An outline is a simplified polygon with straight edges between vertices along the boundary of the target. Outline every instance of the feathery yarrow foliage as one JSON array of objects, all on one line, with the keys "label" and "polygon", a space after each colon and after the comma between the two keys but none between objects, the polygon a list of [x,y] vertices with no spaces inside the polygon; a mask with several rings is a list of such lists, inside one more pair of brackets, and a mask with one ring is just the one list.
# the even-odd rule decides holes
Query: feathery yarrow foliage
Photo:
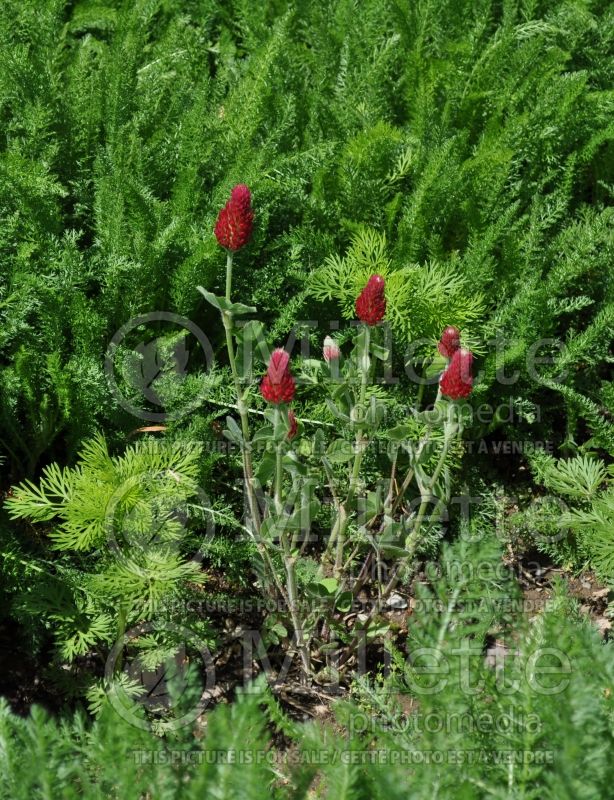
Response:
[{"label": "feathery yarrow foliage", "polygon": [[[336,704],[334,724],[297,723],[286,714],[261,680],[208,714],[206,728],[196,738],[191,726],[167,732],[163,739],[127,722],[105,703],[93,725],[79,713],[59,723],[36,706],[26,718],[12,714],[5,702],[0,707],[0,760],[3,770],[0,799],[25,800],[51,793],[53,797],[96,799],[103,795],[126,797],[149,794],[157,798],[247,797],[251,800],[300,800],[314,793],[329,800],[404,800],[409,792],[420,800],[432,799],[434,782],[442,800],[483,796],[567,800],[607,798],[614,775],[611,683],[614,678],[611,642],[605,644],[569,598],[559,591],[549,605],[506,644],[510,597],[515,597],[512,581],[500,572],[501,553],[492,536],[482,530],[480,542],[462,542],[445,549],[428,585],[419,590],[424,613],[417,616],[410,632],[409,655],[391,644],[388,676],[378,681],[357,680],[351,700]],[[439,672],[429,675],[424,666],[436,662]],[[492,630],[497,631],[498,649],[489,644]],[[275,749],[282,740],[290,749]],[[432,691],[433,678],[441,690]],[[348,732],[339,737],[340,725]]]},{"label": "feathery yarrow foliage", "polygon": [[202,493],[198,488],[199,448],[194,445],[166,444],[149,438],[128,447],[122,456],[111,456],[104,438],[100,434],[85,444],[75,467],[63,469],[54,463],[45,468],[38,484],[26,481],[16,487],[5,504],[12,519],[26,519],[42,525],[53,549],[65,554],[39,573],[36,579],[20,593],[19,603],[26,612],[41,615],[52,630],[60,658],[70,661],[102,645],[107,646],[127,625],[164,616],[164,606],[189,590],[189,586],[203,582],[198,557],[202,544],[188,532],[189,519],[197,517],[202,525],[210,509],[202,510]]},{"label": "feathery yarrow foliage", "polygon": [[[33,475],[40,464],[70,453],[100,426],[123,432],[132,421],[111,395],[103,371],[105,349],[114,333],[135,315],[161,309],[192,317],[206,313],[192,286],[216,290],[221,283],[215,238],[209,235],[232,187],[244,180],[258,198],[258,219],[248,251],[239,251],[234,276],[241,296],[273,323],[271,343],[301,318],[326,322],[339,306],[346,318],[370,274],[382,274],[387,284],[387,318],[399,337],[438,337],[444,325],[457,325],[476,354],[487,350],[484,341],[506,336],[504,367],[521,372],[515,385],[496,385],[502,398],[541,403],[549,416],[565,403],[571,437],[584,419],[602,446],[613,439],[604,342],[612,333],[612,62],[613,21],[607,4],[592,0],[496,3],[490,0],[404,7],[389,0],[366,0],[356,15],[354,0],[334,4],[274,2],[233,5],[232,13],[215,3],[139,0],[133,4],[6,0],[0,13],[2,135],[0,139],[0,358],[0,444],[13,480]],[[567,379],[536,382],[526,370],[525,355],[537,335],[566,343]],[[494,386],[503,355],[488,353],[480,392]],[[316,302],[324,297],[336,302],[326,309]],[[279,297],[292,297],[281,310]]]}]

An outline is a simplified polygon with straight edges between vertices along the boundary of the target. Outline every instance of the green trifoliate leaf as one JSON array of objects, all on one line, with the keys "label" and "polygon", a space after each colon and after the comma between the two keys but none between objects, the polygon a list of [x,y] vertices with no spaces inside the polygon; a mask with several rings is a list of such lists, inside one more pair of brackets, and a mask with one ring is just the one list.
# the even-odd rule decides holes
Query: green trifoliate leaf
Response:
[{"label": "green trifoliate leaf", "polygon": [[352,459],[354,455],[353,444],[344,439],[334,439],[329,445],[327,449],[326,456],[331,463],[343,463]]},{"label": "green trifoliate leaf", "polygon": [[200,293],[204,296],[208,303],[221,312],[226,312],[231,314],[234,316],[257,312],[257,308],[240,303],[232,303],[222,296],[217,296],[200,286],[196,287]]},{"label": "green trifoliate leaf", "polygon": [[224,435],[227,439],[240,447],[243,447],[244,443],[243,436],[239,427],[236,422],[232,417],[228,416],[226,419],[227,428],[223,430]]}]

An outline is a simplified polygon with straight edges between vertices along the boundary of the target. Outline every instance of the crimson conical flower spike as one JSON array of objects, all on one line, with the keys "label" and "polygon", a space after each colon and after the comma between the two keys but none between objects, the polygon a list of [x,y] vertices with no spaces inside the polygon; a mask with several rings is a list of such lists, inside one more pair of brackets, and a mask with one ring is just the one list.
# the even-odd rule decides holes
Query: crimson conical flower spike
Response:
[{"label": "crimson conical flower spike", "polygon": [[253,226],[253,212],[251,208],[251,194],[249,188],[244,184],[239,184],[233,188],[230,199],[219,213],[214,230],[215,235],[220,245],[231,251],[236,251],[245,245],[250,239]]},{"label": "crimson conical flower spike", "polygon": [[357,299],[355,305],[356,314],[361,321],[370,326],[376,325],[383,320],[386,312],[385,283],[384,278],[380,275],[375,274],[370,277],[366,285]]},{"label": "crimson conical flower spike", "polygon": [[260,392],[264,399],[273,404],[287,403],[291,401],[294,397],[296,387],[295,382],[289,368],[289,354],[283,348],[278,348],[272,353],[266,373],[260,385]]},{"label": "crimson conical flower spike", "polygon": [[448,366],[442,374],[440,378],[440,386],[442,394],[454,400],[467,397],[471,393],[473,385],[472,367],[473,361],[473,354],[468,350],[461,348],[454,353]]},{"label": "crimson conical flower spike", "polygon": [[438,344],[438,350],[440,354],[446,358],[450,359],[456,351],[460,349],[460,331],[455,326],[447,326],[442,333],[441,338]]}]

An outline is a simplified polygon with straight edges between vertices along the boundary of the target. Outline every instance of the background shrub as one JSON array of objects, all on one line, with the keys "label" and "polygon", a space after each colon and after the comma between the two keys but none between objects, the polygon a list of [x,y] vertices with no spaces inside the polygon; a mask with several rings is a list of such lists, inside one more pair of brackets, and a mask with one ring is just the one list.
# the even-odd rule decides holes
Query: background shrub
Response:
[{"label": "background shrub", "polygon": [[[192,318],[215,340],[216,323],[193,286],[220,287],[220,255],[210,229],[231,185],[244,180],[253,188],[258,219],[253,245],[237,259],[237,292],[271,322],[270,339],[285,338],[297,319],[315,319],[325,326],[340,308],[315,300],[309,275],[331,259],[343,257],[362,226],[387,237],[390,266],[421,279],[428,269],[466,286],[453,308],[471,340],[484,346],[483,396],[514,399],[520,416],[531,418],[532,402],[544,405],[543,426],[572,446],[582,418],[602,446],[612,443],[612,392],[608,389],[604,345],[612,333],[612,96],[612,10],[606,2],[442,2],[413,7],[391,0],[327,2],[183,3],[162,0],[127,2],[8,1],[0,14],[0,105],[1,401],[2,444],[13,478],[31,474],[55,453],[70,454],[100,422],[118,434],[135,424],[112,399],[103,376],[104,353],[111,336],[135,314],[168,309]],[[537,335],[563,341],[569,346],[539,384],[526,373],[525,354]],[[399,347],[405,349],[404,333],[432,336],[437,325],[449,323],[446,305],[437,305],[429,326],[412,324],[413,295],[408,292],[401,305]],[[495,384],[497,360],[485,340],[505,336],[505,364],[521,373],[512,387]],[[568,419],[564,432],[550,418],[563,402]],[[484,314],[468,313],[477,296],[484,299]]]}]

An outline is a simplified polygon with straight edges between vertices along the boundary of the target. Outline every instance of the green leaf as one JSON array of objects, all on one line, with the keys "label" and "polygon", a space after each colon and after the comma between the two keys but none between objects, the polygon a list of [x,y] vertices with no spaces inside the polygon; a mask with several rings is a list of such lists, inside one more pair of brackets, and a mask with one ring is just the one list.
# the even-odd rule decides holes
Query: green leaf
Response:
[{"label": "green leaf", "polygon": [[351,422],[349,415],[344,412],[334,401],[329,398],[326,399],[326,404],[333,416],[345,422]]},{"label": "green leaf", "polygon": [[318,581],[307,584],[307,590],[313,594],[324,599],[332,599],[338,590],[338,583],[336,579],[332,578],[325,578]]},{"label": "green leaf", "polygon": [[433,378],[438,375],[446,369],[449,361],[439,354],[437,354],[428,365],[427,364],[424,370],[424,378]]},{"label": "green leaf", "polygon": [[257,308],[253,306],[249,306],[241,303],[231,303],[226,310],[230,312],[233,316],[237,316],[247,314],[252,314],[257,312]]},{"label": "green leaf", "polygon": [[320,505],[319,500],[313,499],[308,503],[300,506],[288,517],[284,521],[285,528],[292,530],[297,530],[308,529],[314,516],[316,515]]},{"label": "green leaf", "polygon": [[382,554],[387,557],[396,558],[403,558],[411,555],[411,553],[404,548],[394,545],[382,544],[379,549]]},{"label": "green leaf", "polygon": [[390,625],[387,623],[381,623],[376,625],[372,625],[367,628],[366,637],[368,641],[372,641],[380,637],[383,637],[390,629]]},{"label": "green leaf", "polygon": [[373,356],[378,359],[382,361],[387,361],[390,356],[390,352],[388,348],[385,348],[373,342],[372,342],[370,346],[370,350]]},{"label": "green leaf", "polygon": [[352,459],[354,455],[352,444],[344,439],[334,439],[329,445],[326,452],[326,456],[331,463],[343,463]]},{"label": "green leaf", "polygon": [[318,376],[322,371],[323,366],[322,362],[316,359],[305,359],[301,361],[301,378],[304,382],[312,384],[318,384]]},{"label": "green leaf", "polygon": [[213,307],[222,312],[226,312],[231,314],[234,316],[256,312],[256,307],[250,306],[240,303],[232,303],[222,296],[218,296],[208,291],[201,286],[198,286],[197,289]]},{"label": "green leaf", "polygon": [[227,428],[223,432],[227,439],[236,444],[240,447],[244,447],[244,441],[242,433],[237,423],[232,417],[228,416],[226,419]]},{"label": "green leaf", "polygon": [[419,422],[433,426],[436,425],[440,425],[446,420],[446,412],[440,403],[435,408],[419,412],[414,412],[414,418]]},{"label": "green leaf", "polygon": [[275,421],[273,427],[273,439],[278,444],[286,440],[289,428],[287,412],[275,418]]},{"label": "green leaf", "polygon": [[373,397],[369,403],[365,420],[368,427],[375,428],[379,427],[384,418],[385,412],[385,407],[384,403],[380,402],[377,398]]},{"label": "green leaf", "polygon": [[263,457],[256,471],[256,478],[262,485],[266,484],[272,477],[275,471],[276,465],[276,458],[274,453],[270,452],[266,452]]},{"label": "green leaf", "polygon": [[341,593],[336,597],[335,602],[335,607],[344,614],[351,610],[353,603],[353,596],[352,592],[347,591]]},{"label": "green leaf", "polygon": [[368,491],[366,497],[365,514],[368,519],[381,513],[383,506],[383,501],[381,489],[378,489],[374,491]]},{"label": "green leaf", "polygon": [[253,366],[257,356],[259,356],[261,361],[266,362],[268,351],[263,333],[264,326],[260,321],[254,320],[250,320],[243,324],[240,323],[235,326],[234,335],[238,344],[236,355],[236,364],[238,372],[241,377],[251,379],[252,375]]},{"label": "green leaf", "polygon": [[257,320],[249,320],[249,321],[237,328],[236,335],[239,340],[246,343],[256,342],[260,342],[264,340],[264,334],[263,336],[264,327],[263,323]]},{"label": "green leaf", "polygon": [[279,638],[284,638],[288,636],[288,632],[284,625],[280,622],[277,622],[268,630],[272,633],[276,634]]},{"label": "green leaf", "polygon": [[386,516],[385,524],[381,536],[377,539],[372,540],[373,545],[386,557],[397,558],[403,558],[410,555],[403,545],[407,532],[407,526],[405,521],[396,521]]},{"label": "green leaf", "polygon": [[334,578],[325,578],[319,581],[319,585],[323,586],[330,595],[336,592],[338,588],[338,581]]},{"label": "green leaf", "polygon": [[397,442],[403,442],[412,437],[415,433],[415,427],[405,424],[400,424],[386,431],[387,437],[391,440]]},{"label": "green leaf", "polygon": [[273,437],[273,427],[270,425],[264,425],[255,432],[252,438],[253,443],[264,441],[272,441]]},{"label": "green leaf", "polygon": [[306,476],[308,472],[307,466],[301,462],[293,451],[289,451],[282,459],[282,467],[293,476]]}]

